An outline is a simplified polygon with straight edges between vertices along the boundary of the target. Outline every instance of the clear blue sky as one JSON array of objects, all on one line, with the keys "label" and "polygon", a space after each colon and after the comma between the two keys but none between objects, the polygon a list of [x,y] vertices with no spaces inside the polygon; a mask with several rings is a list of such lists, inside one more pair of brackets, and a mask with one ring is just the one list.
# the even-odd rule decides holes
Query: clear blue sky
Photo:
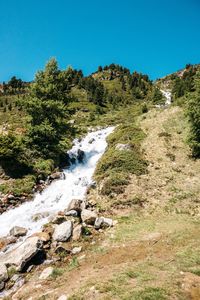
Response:
[{"label": "clear blue sky", "polygon": [[200,0],[89,0],[2,0],[0,10],[0,81],[7,81],[13,74],[25,80],[32,80],[36,71],[42,68],[49,58],[56,57],[61,68],[71,65],[75,68],[82,69],[85,74],[95,71],[98,66],[114,62],[140,72],[149,74],[152,79],[158,78],[181,68],[187,63],[200,63]]}]

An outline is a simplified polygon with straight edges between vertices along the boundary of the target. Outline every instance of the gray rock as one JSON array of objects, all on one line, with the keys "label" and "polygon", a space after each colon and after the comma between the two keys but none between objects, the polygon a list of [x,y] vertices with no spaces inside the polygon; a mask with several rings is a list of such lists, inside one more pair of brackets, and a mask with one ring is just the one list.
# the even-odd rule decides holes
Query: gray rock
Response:
[{"label": "gray rock", "polygon": [[84,223],[88,225],[94,225],[95,221],[97,217],[97,216],[96,212],[85,209],[83,209],[81,213],[81,218]]},{"label": "gray rock", "polygon": [[54,271],[53,267],[46,267],[48,268],[44,269],[42,273],[40,274],[39,279],[41,280],[45,280],[46,279],[53,274],[53,269]]},{"label": "gray rock", "polygon": [[48,212],[44,212],[42,213],[37,213],[33,215],[31,219],[36,222],[37,221],[43,218],[45,218],[49,216],[49,213]]},{"label": "gray rock", "polygon": [[96,218],[94,225],[95,229],[100,229],[102,227],[103,221],[103,217],[100,217]]},{"label": "gray rock", "polygon": [[76,210],[74,211],[80,212],[81,210],[82,202],[84,202],[80,199],[72,199],[67,208],[65,211],[65,213],[71,210]]},{"label": "gray rock", "polygon": [[66,295],[62,295],[56,300],[67,300],[67,296]]},{"label": "gray rock", "polygon": [[75,210],[69,210],[71,211],[66,211],[65,214],[65,216],[69,216],[76,217],[78,216],[78,212]]},{"label": "gray rock", "polygon": [[8,278],[8,274],[7,269],[5,265],[5,264],[0,263],[0,290],[2,290],[4,288],[5,282]]},{"label": "gray rock", "polygon": [[99,217],[97,218],[96,218],[94,226],[96,230],[97,229],[108,227],[112,227],[113,225],[113,220],[110,218]]},{"label": "gray rock", "polygon": [[48,177],[52,180],[59,179],[62,177],[62,172],[56,172],[52,174]]},{"label": "gray rock", "polygon": [[79,149],[78,148],[77,154],[77,158],[79,162],[83,162],[84,158],[85,158],[85,154],[83,150]]},{"label": "gray rock", "polygon": [[116,145],[115,148],[117,150],[122,151],[126,150],[124,151],[130,151],[131,150],[131,146],[128,144],[120,144],[120,143]]},{"label": "gray rock", "polygon": [[7,266],[14,265],[15,265],[17,270],[21,271],[27,263],[28,262],[42,249],[43,244],[41,240],[37,237],[31,237],[27,239],[24,242],[14,249],[8,252],[4,253],[0,255],[0,264],[3,263]]},{"label": "gray rock", "polygon": [[70,249],[65,245],[60,245],[56,247],[55,252],[57,254],[61,254],[66,255],[71,253],[71,249]]},{"label": "gray rock", "polygon": [[61,224],[56,226],[53,234],[53,239],[54,241],[58,241],[63,242],[69,240],[70,236],[71,238],[73,226],[71,221],[67,221]]},{"label": "gray rock", "polygon": [[83,229],[82,225],[77,225],[73,230],[72,239],[73,241],[77,241],[81,238]]},{"label": "gray rock", "polygon": [[4,290],[5,283],[4,282],[0,282],[0,292],[3,288]]},{"label": "gray rock", "polygon": [[73,255],[79,254],[81,252],[82,248],[81,246],[79,247],[74,247],[71,252]]},{"label": "gray rock", "polygon": [[16,237],[25,236],[27,233],[27,229],[22,227],[16,226],[14,226],[10,231],[10,235]]},{"label": "gray rock", "polygon": [[52,220],[52,223],[57,224],[62,224],[62,223],[67,221],[66,217],[61,215],[59,215],[55,216]]}]

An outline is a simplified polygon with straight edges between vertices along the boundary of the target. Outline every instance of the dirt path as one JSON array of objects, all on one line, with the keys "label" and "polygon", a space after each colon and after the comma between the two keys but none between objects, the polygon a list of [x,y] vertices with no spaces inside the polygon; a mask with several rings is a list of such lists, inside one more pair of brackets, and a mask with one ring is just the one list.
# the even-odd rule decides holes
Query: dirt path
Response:
[{"label": "dirt path", "polygon": [[173,107],[165,110],[152,110],[140,120],[141,126],[146,133],[146,137],[142,145],[145,156],[149,163],[148,173],[139,177],[134,177],[124,193],[118,197],[122,200],[139,198],[144,200],[144,208],[140,209],[134,205],[123,210],[119,210],[116,216],[118,224],[100,235],[78,255],[70,271],[68,263],[55,267],[62,270],[62,275],[43,281],[39,280],[39,276],[44,266],[38,267],[27,283],[22,288],[12,299],[34,300],[39,299],[58,299],[61,295],[65,295],[74,300],[84,299],[88,300],[97,299],[136,300],[191,299],[196,300],[200,299],[200,252],[199,243],[200,237],[199,232],[200,166],[200,162],[190,159],[188,147],[185,143],[188,127],[181,108]]}]

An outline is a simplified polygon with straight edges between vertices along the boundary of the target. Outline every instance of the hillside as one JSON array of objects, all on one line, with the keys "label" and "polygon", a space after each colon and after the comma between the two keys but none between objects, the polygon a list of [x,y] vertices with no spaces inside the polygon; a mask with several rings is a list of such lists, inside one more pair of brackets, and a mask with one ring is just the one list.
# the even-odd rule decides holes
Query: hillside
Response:
[{"label": "hillside", "polygon": [[[10,220],[23,228],[31,237],[27,238],[9,235],[0,238],[0,267],[3,259],[6,266],[8,275],[2,283],[10,293],[1,295],[3,299],[24,300],[48,299],[69,300],[101,299],[132,300],[196,300],[200,299],[199,224],[200,208],[199,204],[200,194],[199,180],[200,172],[200,143],[199,136],[200,120],[199,107],[200,69],[199,65],[187,65],[185,69],[153,82],[146,76],[114,64],[100,68],[88,77],[83,76],[82,72],[70,69],[63,71],[58,70],[53,61],[53,78],[52,80],[52,60],[44,71],[20,94],[18,90],[9,95],[1,95],[0,100],[3,104],[0,113],[3,130],[1,134],[0,158],[13,159],[13,146],[4,142],[10,134],[15,135],[18,140],[12,139],[15,152],[26,165],[26,152],[32,167],[25,174],[13,173],[9,165],[2,164],[2,172],[0,183],[2,194],[1,202],[4,210],[18,206],[21,217],[21,224],[15,223],[15,209],[9,210],[7,215],[0,215],[0,222],[4,219],[9,232],[11,227]],[[20,264],[13,255],[30,241],[35,239],[40,242],[39,251],[32,246],[28,255],[24,246],[25,256],[20,252]],[[43,185],[35,200],[20,211],[21,196],[24,202],[31,197],[32,188],[36,183],[36,189]],[[62,240],[54,238],[60,227],[70,225],[67,229],[68,238]],[[172,93],[172,104],[167,103],[162,91]],[[32,232],[28,226],[37,226],[44,218],[43,227]],[[63,162],[63,153],[70,149],[74,138],[76,138],[71,151]],[[57,180],[62,174],[58,172],[67,165],[72,167],[64,171],[64,178]],[[16,249],[11,246],[20,240],[24,242]],[[85,192],[87,196],[75,201],[73,199]],[[91,181],[86,177],[94,170]],[[5,198],[12,202],[6,207]],[[47,185],[46,177],[53,183]],[[56,135],[52,134],[52,128],[56,129]],[[22,165],[16,156],[16,164]],[[30,217],[22,216],[24,212],[28,213]],[[55,80],[59,86],[50,84]],[[12,110],[7,109],[12,102]],[[102,131],[107,126],[108,133]],[[55,215],[51,212],[56,206]],[[60,116],[55,118],[51,114]]]}]

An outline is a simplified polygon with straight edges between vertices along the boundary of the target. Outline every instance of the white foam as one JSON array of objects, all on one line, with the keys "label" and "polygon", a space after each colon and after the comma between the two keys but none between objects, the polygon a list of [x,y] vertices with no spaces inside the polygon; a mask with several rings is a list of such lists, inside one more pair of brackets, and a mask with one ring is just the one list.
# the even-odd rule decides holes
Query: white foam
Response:
[{"label": "white foam", "polygon": [[[114,129],[114,127],[108,127],[108,128],[88,133],[86,137],[80,141],[75,139],[73,148],[68,152],[70,156],[76,155],[78,149],[85,151],[85,158],[83,163],[76,163],[69,168],[64,170],[65,175],[65,179],[52,182],[41,194],[37,193],[32,201],[27,202],[16,208],[9,210],[1,215],[0,216],[0,237],[8,235],[10,229],[14,226],[21,226],[28,229],[28,235],[32,234],[40,230],[43,225],[48,222],[49,217],[53,216],[59,211],[65,209],[71,200],[75,198],[83,199],[85,195],[88,185],[92,183],[92,178],[97,162],[105,151],[107,145],[106,138]],[[36,214],[46,213],[48,212],[49,216],[44,217],[37,221],[33,221],[32,217]]]}]

